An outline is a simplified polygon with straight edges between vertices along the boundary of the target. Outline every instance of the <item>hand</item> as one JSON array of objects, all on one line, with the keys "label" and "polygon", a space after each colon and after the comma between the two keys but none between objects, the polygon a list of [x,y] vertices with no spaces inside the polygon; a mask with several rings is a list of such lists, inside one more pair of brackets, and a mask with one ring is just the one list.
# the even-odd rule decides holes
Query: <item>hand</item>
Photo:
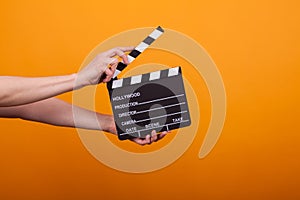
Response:
[{"label": "hand", "polygon": [[[88,65],[77,74],[77,78],[75,88],[80,88],[89,85],[93,85],[98,84],[102,82],[109,82],[113,75],[116,69],[118,63],[118,59],[115,57],[118,56],[122,59],[125,64],[129,64],[127,57],[125,53],[134,49],[134,47],[117,47],[97,55]],[[103,79],[100,77],[104,77]]]},{"label": "hand", "polygon": [[[102,130],[112,133],[116,135],[117,133],[117,132],[113,116],[112,115],[98,114],[98,120],[100,124],[100,125],[103,129]],[[154,129],[151,133],[151,136],[150,134],[145,137],[147,138],[135,138],[129,139],[133,142],[140,145],[153,144],[151,143],[156,142],[160,140],[166,136],[169,132],[166,132],[166,131],[159,134],[158,135]]]},{"label": "hand", "polygon": [[156,142],[160,140],[166,136],[168,132],[165,131],[159,134],[158,135],[154,129],[151,133],[151,136],[149,135],[146,136],[146,138],[137,138],[129,139],[132,141],[140,145],[153,144],[151,143]]},{"label": "hand", "polygon": [[[169,132],[167,132],[165,131],[159,134],[154,130],[151,133],[151,135],[147,135],[146,138],[138,138],[138,137],[130,139],[130,141],[131,141],[142,146],[146,145],[147,144],[149,145],[153,143],[154,142],[156,142],[164,138]],[[117,132],[115,126],[114,126],[108,131],[114,134],[118,134],[115,132]]]}]

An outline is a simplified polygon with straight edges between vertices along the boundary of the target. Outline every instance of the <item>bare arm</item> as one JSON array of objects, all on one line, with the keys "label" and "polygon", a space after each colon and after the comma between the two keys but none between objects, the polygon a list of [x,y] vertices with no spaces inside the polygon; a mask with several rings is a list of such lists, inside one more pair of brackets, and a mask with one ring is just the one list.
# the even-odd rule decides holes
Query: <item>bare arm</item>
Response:
[{"label": "bare arm", "polygon": [[[112,116],[93,112],[76,106],[72,109],[72,105],[56,98],[51,98],[29,104],[19,106],[7,107],[0,107],[0,117],[13,118],[20,118],[26,120],[39,122],[57,126],[70,127],[74,127],[88,129],[97,130],[101,130],[114,133],[116,132],[114,127],[113,120]],[[76,124],[75,124],[73,115],[73,111],[78,112],[81,119],[76,120]]]},{"label": "bare arm", "polygon": [[41,100],[67,92],[73,90],[73,86],[76,78],[76,74],[71,75],[62,76],[46,77],[32,78],[18,77],[0,77],[0,106],[12,106],[25,104],[35,102]]},{"label": "bare arm", "polygon": [[[0,107],[13,106],[22,105],[42,100],[76,89],[89,85],[93,85],[97,84],[101,82],[108,82],[111,78],[114,72],[118,62],[118,59],[114,56],[118,56],[123,59],[124,63],[128,63],[127,57],[124,53],[133,49],[133,47],[118,47],[105,52],[98,55],[82,70],[78,73],[64,76],[42,77],[36,78],[14,77],[10,77],[6,76],[0,77]],[[101,77],[105,72],[106,76],[102,81]]]},{"label": "bare arm", "polygon": [[[29,104],[17,106],[9,107],[0,107],[0,117],[13,118],[20,118],[26,120],[34,121],[58,126],[69,127],[73,127],[96,130],[101,130],[115,134],[116,134],[116,130],[113,117],[111,115],[107,115],[93,112],[73,105],[73,108],[71,104],[55,98],[48,99]],[[135,138],[131,140],[138,144],[142,145],[149,144],[154,141],[157,141],[163,138],[166,134],[166,132],[157,135],[155,131],[152,132],[152,137],[148,136],[144,139],[140,138]],[[76,125],[74,119],[73,112],[76,112]]]},{"label": "bare arm", "polygon": [[[78,107],[72,105],[53,97],[60,94],[89,85],[99,84],[101,82],[108,82],[112,77],[115,71],[118,61],[118,59],[114,56],[118,56],[122,58],[124,63],[128,65],[128,59],[124,52],[132,50],[134,47],[118,47],[98,55],[84,68],[76,74],[61,76],[33,78],[15,77],[0,77],[0,117],[20,118],[26,120],[35,121],[58,126],[84,128],[85,129],[102,130],[116,134],[116,130],[113,117],[108,115],[97,113]],[[162,138],[167,134],[165,133],[158,135],[154,131],[144,139],[140,138],[134,138],[132,141],[141,145],[149,144]],[[76,119],[74,119],[73,112],[77,112]]]}]

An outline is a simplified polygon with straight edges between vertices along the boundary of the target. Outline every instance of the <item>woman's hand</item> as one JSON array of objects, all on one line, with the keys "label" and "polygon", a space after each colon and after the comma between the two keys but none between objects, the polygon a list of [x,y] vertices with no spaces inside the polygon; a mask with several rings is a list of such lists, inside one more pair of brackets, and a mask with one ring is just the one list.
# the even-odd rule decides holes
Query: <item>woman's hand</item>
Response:
[{"label": "woman's hand", "polygon": [[125,64],[129,64],[127,57],[125,53],[134,49],[134,47],[117,47],[97,55],[88,65],[77,74],[77,79],[75,84],[75,88],[77,89],[88,85],[93,85],[98,84],[102,82],[109,82],[113,75],[116,69],[117,65],[119,61],[116,57],[117,56],[121,58]]},{"label": "woman's hand", "polygon": [[[167,132],[165,131],[159,134],[154,130],[150,133],[152,134],[147,135],[146,138],[134,138],[130,139],[131,141],[135,143],[143,146],[144,145],[151,144],[154,142],[156,142],[164,138],[169,132]],[[117,132],[116,127],[114,121],[114,119],[112,115],[106,115],[102,114],[97,116],[102,118],[100,119],[99,117],[98,121],[103,128],[104,131],[109,132],[113,134],[117,135]]]},{"label": "woman's hand", "polygon": [[153,144],[151,143],[156,142],[160,140],[166,136],[168,132],[166,132],[166,131],[159,134],[158,135],[154,129],[151,133],[151,135],[147,135],[146,138],[137,138],[129,139],[132,141],[140,145]]}]

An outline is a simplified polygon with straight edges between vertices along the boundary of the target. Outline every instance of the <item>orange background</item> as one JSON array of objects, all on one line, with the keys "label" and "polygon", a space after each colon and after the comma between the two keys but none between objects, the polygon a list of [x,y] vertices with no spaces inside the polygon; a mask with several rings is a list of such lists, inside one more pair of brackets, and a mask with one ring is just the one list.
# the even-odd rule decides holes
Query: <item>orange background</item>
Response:
[{"label": "orange background", "polygon": [[[300,40],[300,25],[299,2],[295,0],[276,1],[188,1],[106,1],[11,1],[0,2],[0,30],[1,75],[36,76],[63,75],[76,72],[84,59],[92,49],[102,41],[115,34],[130,29],[160,25],[187,34],[203,46],[216,62],[224,81],[227,95],[227,117],[221,137],[213,151],[203,160],[198,159],[198,153],[205,131],[201,130],[192,145],[179,160],[162,170],[145,174],[132,174],[116,171],[105,166],[91,156],[83,146],[75,129],[56,127],[13,119],[0,119],[0,155],[1,159],[0,172],[0,199],[175,199],[299,199],[300,170],[299,120],[300,108],[299,104]],[[166,140],[151,147],[144,147],[150,150],[171,140],[171,135]],[[61,99],[71,102],[71,94],[60,95]],[[135,145],[136,151],[143,148]],[[121,145],[134,145],[126,142]]]}]

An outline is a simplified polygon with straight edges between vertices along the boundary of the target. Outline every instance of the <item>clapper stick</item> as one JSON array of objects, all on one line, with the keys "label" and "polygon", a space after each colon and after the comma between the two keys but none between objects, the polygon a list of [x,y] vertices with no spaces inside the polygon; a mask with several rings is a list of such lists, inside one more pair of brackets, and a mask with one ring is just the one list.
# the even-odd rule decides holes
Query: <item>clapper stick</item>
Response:
[{"label": "clapper stick", "polygon": [[[158,38],[164,33],[164,31],[159,25],[155,30],[142,41],[139,45],[135,47],[135,49],[129,53],[127,57],[130,65],[131,61],[132,62],[146,49]],[[116,68],[116,70],[114,74],[112,79],[107,83],[107,88],[110,89],[114,80],[117,80],[117,76],[128,66],[122,62],[119,62]],[[111,97],[111,93],[109,89],[109,93]]]}]

